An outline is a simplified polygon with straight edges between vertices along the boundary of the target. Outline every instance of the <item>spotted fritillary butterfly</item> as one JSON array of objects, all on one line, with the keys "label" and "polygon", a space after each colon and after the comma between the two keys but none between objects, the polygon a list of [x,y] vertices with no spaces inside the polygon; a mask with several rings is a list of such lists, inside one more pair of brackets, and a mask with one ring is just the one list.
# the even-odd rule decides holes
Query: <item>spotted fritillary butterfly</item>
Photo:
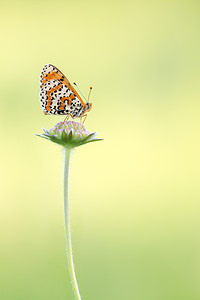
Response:
[{"label": "spotted fritillary butterfly", "polygon": [[54,66],[50,64],[46,64],[43,68],[40,77],[40,100],[43,111],[45,115],[65,115],[70,116],[74,118],[86,116],[86,113],[90,111],[92,107],[92,103],[86,102],[85,104],[75,89],[61,71]]}]

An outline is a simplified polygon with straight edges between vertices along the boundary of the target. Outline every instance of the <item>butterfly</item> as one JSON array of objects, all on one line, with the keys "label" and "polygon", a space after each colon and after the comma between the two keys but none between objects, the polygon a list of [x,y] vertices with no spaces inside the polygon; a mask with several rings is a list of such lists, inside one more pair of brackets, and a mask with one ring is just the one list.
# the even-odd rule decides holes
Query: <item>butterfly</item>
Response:
[{"label": "butterfly", "polygon": [[[59,69],[54,66],[50,64],[45,64],[41,72],[40,79],[40,101],[43,111],[45,115],[67,115],[66,119],[70,117],[74,118],[87,116],[87,112],[91,111],[92,103],[86,102],[85,104],[75,89],[70,83],[69,81]],[[92,88],[90,86],[90,93]]]}]

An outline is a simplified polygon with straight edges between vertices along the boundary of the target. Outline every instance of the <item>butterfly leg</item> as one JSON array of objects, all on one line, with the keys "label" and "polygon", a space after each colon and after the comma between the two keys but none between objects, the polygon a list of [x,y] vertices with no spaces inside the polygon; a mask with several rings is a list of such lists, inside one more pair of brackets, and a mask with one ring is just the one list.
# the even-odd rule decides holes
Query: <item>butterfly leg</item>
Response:
[{"label": "butterfly leg", "polygon": [[64,122],[69,120],[70,114],[68,114],[63,121],[63,124]]},{"label": "butterfly leg", "polygon": [[70,116],[73,118],[73,117],[70,113],[68,114],[67,115],[63,121],[63,124],[64,122],[69,120]]},{"label": "butterfly leg", "polygon": [[[83,125],[87,117],[87,114],[83,116],[80,118],[80,121]],[[82,121],[82,119],[84,120]],[[83,118],[84,118],[84,119]]]}]

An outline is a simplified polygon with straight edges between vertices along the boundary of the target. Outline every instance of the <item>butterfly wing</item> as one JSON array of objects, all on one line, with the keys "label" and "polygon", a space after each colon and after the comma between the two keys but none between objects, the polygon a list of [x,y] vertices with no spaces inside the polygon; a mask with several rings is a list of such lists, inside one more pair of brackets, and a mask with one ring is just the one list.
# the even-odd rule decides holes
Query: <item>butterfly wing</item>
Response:
[{"label": "butterfly wing", "polygon": [[43,111],[46,114],[60,114],[64,115],[71,114],[72,117],[79,117],[84,112],[86,105],[82,100],[78,93],[70,83],[69,81],[60,70],[51,64],[48,64],[43,67],[40,77],[40,100]]}]

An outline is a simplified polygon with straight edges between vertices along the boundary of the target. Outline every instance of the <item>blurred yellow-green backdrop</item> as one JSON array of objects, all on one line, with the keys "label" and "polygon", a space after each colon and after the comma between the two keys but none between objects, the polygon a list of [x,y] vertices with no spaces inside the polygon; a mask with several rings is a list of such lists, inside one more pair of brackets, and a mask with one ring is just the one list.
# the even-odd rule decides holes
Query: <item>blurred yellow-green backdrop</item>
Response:
[{"label": "blurred yellow-green backdrop", "polygon": [[85,123],[88,130],[97,132],[104,141],[80,147],[74,152],[71,164],[70,181],[71,221],[75,266],[81,294],[86,300],[196,300],[200,298],[200,238],[199,234],[200,224],[200,187],[199,183],[200,167],[199,150],[200,112],[200,55],[200,2],[191,0],[157,1],[148,0],[118,1],[1,1],[0,28],[1,46],[0,50],[1,68],[0,76],[1,94],[0,119],[1,133],[0,222],[0,300],[73,300],[73,295],[68,272],[65,251],[63,205],[62,201],[63,159],[62,149],[58,146],[36,137],[34,133],[41,133],[41,128],[51,128],[64,117],[46,116],[42,113],[39,101],[39,77],[43,65],[49,63],[56,65],[72,82],[76,81],[83,93],[87,96],[90,84],[93,88],[91,99],[93,107]]}]

